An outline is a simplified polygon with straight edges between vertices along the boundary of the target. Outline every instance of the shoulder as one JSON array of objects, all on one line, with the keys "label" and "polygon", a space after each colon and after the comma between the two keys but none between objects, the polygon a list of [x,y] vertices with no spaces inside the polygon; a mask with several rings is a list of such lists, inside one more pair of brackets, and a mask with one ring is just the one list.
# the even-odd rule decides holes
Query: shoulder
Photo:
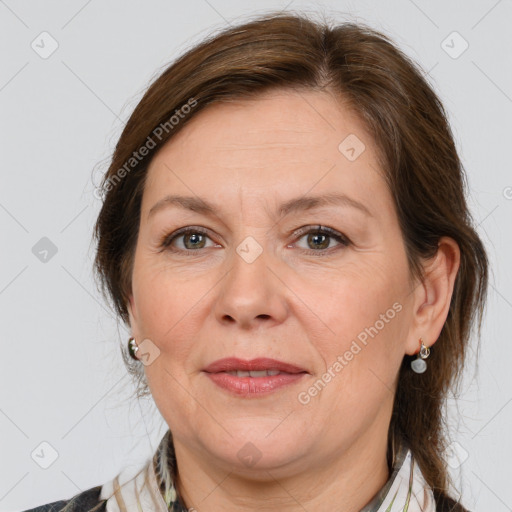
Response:
[{"label": "shoulder", "polygon": [[436,512],[471,512],[464,508],[461,504],[445,494],[434,491],[434,495],[436,504]]},{"label": "shoulder", "polygon": [[85,511],[104,512],[106,509],[106,500],[101,500],[100,502],[101,485],[84,491],[67,500],[61,500],[38,506],[34,508],[23,511],[24,512],[60,512],[64,507],[68,507],[66,512],[87,512]]}]

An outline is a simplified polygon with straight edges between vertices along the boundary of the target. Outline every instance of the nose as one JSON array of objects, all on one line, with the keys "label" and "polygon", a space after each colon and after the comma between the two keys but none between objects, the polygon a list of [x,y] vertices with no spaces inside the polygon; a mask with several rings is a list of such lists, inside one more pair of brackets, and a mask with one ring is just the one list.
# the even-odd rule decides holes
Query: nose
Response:
[{"label": "nose", "polygon": [[[262,250],[262,246],[250,242],[246,245],[240,244],[230,261],[230,267],[218,287],[218,295],[215,305],[215,314],[219,322],[227,324],[237,324],[241,328],[248,329],[259,326],[264,321],[266,325],[282,323],[288,314],[287,302],[287,296],[290,292],[279,273],[280,266],[276,259],[271,257],[270,251]],[[256,253],[252,251],[258,252],[257,258],[253,259]]]}]

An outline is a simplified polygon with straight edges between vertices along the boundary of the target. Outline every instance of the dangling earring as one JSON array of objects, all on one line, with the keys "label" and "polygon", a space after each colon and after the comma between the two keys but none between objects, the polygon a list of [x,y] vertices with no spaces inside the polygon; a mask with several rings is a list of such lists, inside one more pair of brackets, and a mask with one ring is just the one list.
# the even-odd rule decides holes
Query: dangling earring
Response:
[{"label": "dangling earring", "polygon": [[134,337],[130,337],[128,341],[128,351],[131,357],[137,361],[139,361],[139,360],[136,355],[136,353],[139,349],[139,348],[136,344]]},{"label": "dangling earring", "polygon": [[419,339],[420,345],[420,350],[418,354],[416,359],[411,362],[411,367],[415,373],[424,373],[427,367],[427,363],[423,360],[429,356],[430,352],[430,348],[424,345],[422,338]]}]

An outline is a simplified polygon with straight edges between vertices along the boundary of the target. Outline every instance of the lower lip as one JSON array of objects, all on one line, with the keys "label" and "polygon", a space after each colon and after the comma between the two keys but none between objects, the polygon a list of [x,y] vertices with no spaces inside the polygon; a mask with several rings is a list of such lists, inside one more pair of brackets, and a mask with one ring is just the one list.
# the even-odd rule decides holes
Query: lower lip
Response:
[{"label": "lower lip", "polygon": [[248,396],[259,396],[269,394],[276,390],[299,381],[307,374],[305,373],[288,374],[284,373],[273,376],[257,377],[238,377],[224,372],[216,373],[211,373],[205,372],[208,377],[216,384],[220,387],[228,391],[237,395]]}]

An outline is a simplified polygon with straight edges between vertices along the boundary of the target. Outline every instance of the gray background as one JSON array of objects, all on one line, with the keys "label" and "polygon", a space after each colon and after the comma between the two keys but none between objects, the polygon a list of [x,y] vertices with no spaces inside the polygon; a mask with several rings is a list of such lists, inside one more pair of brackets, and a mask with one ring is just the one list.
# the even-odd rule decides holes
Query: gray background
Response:
[{"label": "gray background", "polygon": [[[100,297],[92,278],[92,227],[101,204],[93,192],[126,119],[151,79],[179,54],[212,31],[269,9],[323,12],[340,20],[362,21],[390,35],[405,52],[421,64],[448,111],[460,153],[468,174],[471,208],[494,267],[478,365],[469,361],[457,407],[450,399],[450,424],[454,441],[451,472],[470,511],[512,511],[512,489],[510,482],[512,399],[511,358],[512,279],[509,263],[512,259],[512,180],[509,157],[512,109],[511,33],[512,6],[510,0],[431,2],[417,0],[301,2],[277,1],[191,0],[187,2],[153,1],[0,1],[1,64],[0,68],[1,146],[0,226],[2,235],[0,272],[1,352],[0,365],[0,510],[13,512],[68,497],[113,477],[125,466],[139,467],[152,454],[167,427],[151,400],[139,402],[129,400],[133,388],[122,363],[119,346],[130,334],[119,325]],[[59,44],[56,52],[44,59],[39,53],[51,50],[52,39],[39,35],[45,30]],[[41,442],[49,443],[59,456],[46,470],[39,465],[51,462],[52,449]],[[56,254],[39,252],[49,245],[46,236],[57,249]],[[34,451],[45,456],[31,458]]]}]

